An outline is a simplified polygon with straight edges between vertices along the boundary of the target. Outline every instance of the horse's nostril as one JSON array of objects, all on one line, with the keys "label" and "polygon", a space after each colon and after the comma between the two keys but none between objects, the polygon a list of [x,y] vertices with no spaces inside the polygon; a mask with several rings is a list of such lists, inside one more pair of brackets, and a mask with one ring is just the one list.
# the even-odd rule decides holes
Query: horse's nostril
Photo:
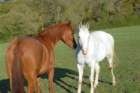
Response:
[{"label": "horse's nostril", "polygon": [[86,55],[87,53],[87,49],[82,49],[83,54]]}]

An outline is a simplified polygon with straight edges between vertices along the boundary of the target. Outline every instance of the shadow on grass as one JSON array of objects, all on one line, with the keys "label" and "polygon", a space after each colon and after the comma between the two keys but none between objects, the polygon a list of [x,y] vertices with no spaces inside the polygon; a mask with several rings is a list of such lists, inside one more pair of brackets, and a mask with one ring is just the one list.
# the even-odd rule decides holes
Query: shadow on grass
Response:
[{"label": "shadow on grass", "polygon": [[[54,81],[56,84],[64,89],[69,93],[74,93],[70,90],[71,88],[76,90],[78,89],[71,84],[69,84],[62,79],[62,78],[67,77],[72,79],[76,79],[76,77],[78,74],[76,72],[69,69],[63,68],[55,68],[55,74]],[[3,79],[1,80],[0,81],[0,93],[8,93],[10,90],[10,86],[9,79]],[[49,79],[48,78],[47,74],[45,74],[41,76],[41,78],[45,79]],[[25,86],[27,86],[27,82],[26,81]]]},{"label": "shadow on grass", "polygon": [[10,92],[10,88],[9,79],[2,79],[4,80],[0,80],[0,93],[8,93],[9,90]]},{"label": "shadow on grass", "polygon": [[[55,68],[55,75],[54,80],[55,84],[56,84],[67,91],[69,93],[73,93],[77,91],[78,77],[78,72],[75,71],[70,69],[64,68]],[[82,83],[88,86],[89,87],[90,87],[89,76],[85,76],[82,78],[84,78]],[[76,81],[76,85],[72,84],[70,84],[66,81],[62,79],[65,77],[66,77]],[[104,80],[99,80],[100,83],[104,83],[109,85],[113,85],[112,84],[110,81]],[[43,80],[44,79],[48,79],[48,77],[45,73],[45,75],[42,75]],[[82,93],[86,93],[84,92],[82,91]]]},{"label": "shadow on grass", "polygon": [[[77,90],[76,86],[75,88],[73,84],[70,84],[62,79],[65,77],[67,77],[74,80],[77,80],[77,76],[78,76],[77,72],[74,71],[66,68],[55,68],[55,73],[54,80],[55,84],[56,84],[65,90],[69,93],[73,93],[72,88],[75,92]],[[48,79],[48,78],[47,74],[43,74],[45,75],[42,75],[43,80],[44,79]]]},{"label": "shadow on grass", "polygon": [[[54,80],[55,84],[56,84],[62,88],[69,93],[73,93],[73,92],[77,91],[78,78],[78,74],[77,72],[70,69],[64,68],[55,68],[55,75]],[[8,93],[9,90],[10,92],[10,85],[9,87],[10,83],[9,85],[9,79],[2,79],[4,80],[0,80],[0,93]],[[62,79],[65,77],[67,77],[71,79],[71,80],[75,80],[76,82],[76,84],[75,85],[71,84],[70,84],[66,81]],[[85,81],[85,79],[87,80],[88,78],[88,76],[84,76],[83,84],[85,84],[89,86],[90,88],[89,80],[87,81]],[[104,83],[111,85],[113,83],[103,80],[99,80],[99,82]],[[45,74],[40,77],[43,79],[48,79],[48,78],[47,74]],[[27,83],[24,85],[27,86]],[[83,90],[82,93],[84,93]]]}]

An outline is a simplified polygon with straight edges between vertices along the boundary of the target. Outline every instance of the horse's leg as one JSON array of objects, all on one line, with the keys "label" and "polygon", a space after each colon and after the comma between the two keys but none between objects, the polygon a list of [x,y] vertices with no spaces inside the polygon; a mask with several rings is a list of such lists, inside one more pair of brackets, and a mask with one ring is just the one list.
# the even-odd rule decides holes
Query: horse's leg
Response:
[{"label": "horse's leg", "polygon": [[94,68],[95,70],[94,65],[91,66],[90,78],[90,82],[91,88],[90,93],[94,93],[94,85],[93,87],[94,79]]},{"label": "horse's leg", "polygon": [[11,49],[10,47],[7,51],[6,56],[6,62],[8,63],[6,63],[8,75],[10,83],[10,89],[12,89],[12,68],[14,60],[14,56],[13,52],[14,50],[13,45]]},{"label": "horse's leg", "polygon": [[81,93],[82,80],[83,74],[84,65],[77,64],[78,72],[79,72],[79,76],[78,89],[77,93]]},{"label": "horse's leg", "polygon": [[54,68],[52,66],[48,71],[48,75],[49,87],[49,93],[55,93],[54,88],[53,77],[54,79]]},{"label": "horse's leg", "polygon": [[27,79],[28,83],[28,93],[33,93],[34,91],[35,86],[36,82],[36,77],[32,76],[33,77],[30,77]]},{"label": "horse's leg", "polygon": [[7,58],[7,70],[10,83],[10,89],[12,89],[12,68],[13,60],[9,58]]},{"label": "horse's leg", "polygon": [[109,67],[111,71],[112,79],[113,86],[117,85],[116,84],[115,76],[113,70],[113,55],[107,57],[109,63]]},{"label": "horse's leg", "polygon": [[99,76],[100,68],[99,63],[97,63],[95,64],[95,68],[96,76],[95,77],[94,88],[96,88],[98,84]]},{"label": "horse's leg", "polygon": [[37,93],[40,93],[40,82],[39,78],[37,78],[36,85],[36,89]]}]

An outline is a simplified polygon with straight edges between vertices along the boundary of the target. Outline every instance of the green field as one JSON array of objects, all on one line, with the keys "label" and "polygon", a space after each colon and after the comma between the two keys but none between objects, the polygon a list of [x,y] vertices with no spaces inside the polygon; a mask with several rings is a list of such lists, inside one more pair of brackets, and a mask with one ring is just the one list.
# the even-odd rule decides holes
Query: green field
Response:
[{"label": "green field", "polygon": [[[105,30],[113,35],[115,39],[116,49],[116,53],[117,57],[115,59],[115,74],[117,78],[117,84],[114,88],[111,84],[111,75],[109,70],[108,69],[108,65],[105,59],[101,64],[101,70],[99,80],[100,80],[99,85],[96,90],[95,93],[140,93],[140,26],[133,26],[131,27],[124,27],[120,28],[108,29]],[[77,72],[75,56],[74,50],[71,49],[61,43],[60,42],[57,46],[56,51],[56,55],[55,74],[55,83],[56,93],[76,93],[78,80],[78,76]],[[7,47],[8,43],[1,43],[0,46],[0,93],[8,93],[10,89],[9,88],[9,82],[7,78],[5,64],[5,51]],[[84,80],[82,88],[83,93],[89,93],[90,88],[89,84],[89,71],[88,67],[86,67],[84,72]],[[45,76],[41,78],[41,89],[42,93],[48,93],[47,77]]]}]

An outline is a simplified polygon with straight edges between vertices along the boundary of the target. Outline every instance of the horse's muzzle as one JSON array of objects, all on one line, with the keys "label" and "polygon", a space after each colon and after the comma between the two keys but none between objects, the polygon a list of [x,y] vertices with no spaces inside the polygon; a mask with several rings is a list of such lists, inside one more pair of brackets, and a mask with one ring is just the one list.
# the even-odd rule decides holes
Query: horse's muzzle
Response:
[{"label": "horse's muzzle", "polygon": [[83,49],[82,47],[82,51],[84,55],[87,55],[88,51],[88,49]]}]

